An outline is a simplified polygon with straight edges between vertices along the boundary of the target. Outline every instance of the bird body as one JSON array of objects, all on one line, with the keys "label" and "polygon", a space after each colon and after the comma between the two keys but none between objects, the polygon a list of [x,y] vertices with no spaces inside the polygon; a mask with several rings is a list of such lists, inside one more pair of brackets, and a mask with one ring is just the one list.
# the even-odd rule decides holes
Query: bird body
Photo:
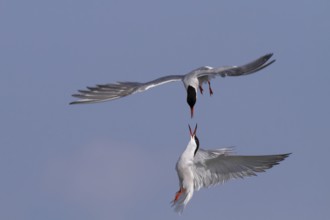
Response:
[{"label": "bird body", "polygon": [[194,179],[193,167],[194,165],[194,154],[196,147],[196,146],[191,139],[187,147],[178,160],[176,164],[176,169],[178,176],[180,184],[180,188],[175,197],[174,201],[176,201],[182,205],[177,206],[176,211],[178,212],[182,212],[183,208],[184,207],[185,207],[193,195],[194,189],[194,183],[193,185]]},{"label": "bird body", "polygon": [[205,67],[201,67],[199,68],[194,70],[185,75],[183,75],[183,83],[186,91],[189,85],[196,89],[197,92],[199,86],[200,85],[203,83],[199,78],[199,74],[204,70],[209,69]]},{"label": "bird body", "polygon": [[245,156],[233,155],[232,148],[224,148],[212,150],[199,149],[199,140],[196,135],[197,125],[196,126],[194,132],[190,131],[191,138],[186,148],[178,160],[176,166],[176,170],[178,175],[180,188],[172,202],[176,212],[182,213],[185,207],[193,196],[193,193],[203,187],[208,187],[223,183],[227,180],[241,178],[248,176],[256,176],[256,172],[263,172],[267,169],[269,169],[290,155],[288,154],[269,155],[251,156]]},{"label": "bird body", "polygon": [[247,64],[240,66],[227,66],[215,68],[207,66],[203,66],[192,71],[184,75],[171,75],[162,77],[145,83],[135,82],[121,82],[97,85],[94,87],[87,87],[87,90],[78,90],[79,94],[73,94],[73,97],[79,98],[79,99],[70,103],[71,104],[94,103],[108,101],[124,97],[135,93],[142,92],[154,87],[167,83],[177,81],[182,81],[187,93],[187,102],[191,110],[191,117],[193,117],[194,107],[197,97],[197,92],[199,87],[201,94],[203,91],[202,84],[208,82],[210,95],[214,94],[209,81],[217,76],[237,76],[250,74],[258,71],[272,64],[275,60],[268,62],[268,60],[274,55],[270,53],[263,56]]}]

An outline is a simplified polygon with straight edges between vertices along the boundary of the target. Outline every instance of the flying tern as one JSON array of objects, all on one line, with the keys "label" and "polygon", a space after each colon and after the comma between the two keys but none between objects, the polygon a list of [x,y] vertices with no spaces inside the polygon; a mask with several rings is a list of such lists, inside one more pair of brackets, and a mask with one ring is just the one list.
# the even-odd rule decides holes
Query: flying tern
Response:
[{"label": "flying tern", "polygon": [[177,161],[176,168],[179,180],[180,187],[172,203],[176,212],[181,213],[192,197],[194,192],[203,187],[210,187],[210,186],[222,183],[230,179],[236,179],[248,176],[256,176],[256,172],[263,172],[267,169],[269,169],[290,155],[288,154],[254,156],[243,156],[233,155],[232,149],[226,148],[211,150],[204,150],[199,147],[199,140],[196,135],[197,123],[193,132],[189,126],[191,138],[185,150]]},{"label": "flying tern", "polygon": [[227,77],[225,76],[236,76],[247,75],[259,71],[275,62],[275,59],[267,63],[273,54],[269,53],[251,62],[241,66],[224,66],[216,68],[208,66],[203,66],[192,71],[184,75],[168,75],[145,83],[135,82],[121,82],[106,84],[100,84],[93,87],[87,87],[87,90],[78,90],[77,94],[71,95],[79,99],[70,103],[70,104],[93,103],[108,101],[124,97],[135,93],[142,92],[154,87],[167,83],[177,81],[182,81],[187,93],[187,102],[190,107],[191,117],[193,117],[194,111],[194,106],[196,102],[198,87],[202,95],[203,91],[202,84],[208,83],[210,96],[213,92],[209,81],[217,76]]}]

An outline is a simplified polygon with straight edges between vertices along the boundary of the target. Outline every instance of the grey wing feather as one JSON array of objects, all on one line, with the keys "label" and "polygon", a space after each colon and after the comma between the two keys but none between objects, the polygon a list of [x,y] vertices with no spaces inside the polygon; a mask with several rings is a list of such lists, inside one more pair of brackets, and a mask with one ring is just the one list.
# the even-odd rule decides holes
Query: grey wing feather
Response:
[{"label": "grey wing feather", "polygon": [[251,74],[263,69],[275,62],[275,60],[272,60],[268,63],[269,59],[274,55],[271,53],[263,56],[251,62],[241,66],[227,66],[216,68],[211,69],[203,71],[202,71],[198,74],[198,78],[199,77],[207,76],[212,78],[213,77],[217,75],[224,77],[227,76],[238,76]]},{"label": "grey wing feather", "polygon": [[79,98],[79,100],[74,101],[69,104],[93,103],[108,101],[127,96],[138,92],[142,92],[156,86],[162,85],[162,84],[174,81],[178,81],[183,79],[183,75],[171,75],[156,79],[152,81],[144,83],[134,82],[119,82],[111,84],[96,85],[95,87],[87,87],[87,90],[78,90],[79,94],[72,94],[73,97]]},{"label": "grey wing feather", "polygon": [[263,172],[267,169],[269,169],[275,165],[280,164],[278,163],[290,155],[288,154],[271,155],[251,156],[244,156],[232,155],[231,149],[223,148],[225,149],[213,150],[200,150],[196,153],[194,161],[194,166],[193,168],[195,176],[194,183],[195,191],[203,187],[207,187],[218,184],[223,183],[228,180],[233,179],[242,178],[248,176],[255,176],[257,172]]}]

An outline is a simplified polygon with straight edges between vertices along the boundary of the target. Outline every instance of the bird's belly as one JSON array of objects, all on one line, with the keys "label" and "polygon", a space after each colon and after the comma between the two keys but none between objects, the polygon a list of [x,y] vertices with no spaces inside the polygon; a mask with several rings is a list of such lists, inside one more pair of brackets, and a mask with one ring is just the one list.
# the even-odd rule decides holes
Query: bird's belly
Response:
[{"label": "bird's belly", "polygon": [[190,187],[190,183],[194,182],[193,181],[192,163],[193,162],[185,161],[178,161],[177,165],[176,166],[177,173],[181,183],[184,188]]},{"label": "bird's belly", "polygon": [[198,81],[197,77],[193,76],[195,75],[187,75],[183,80],[184,85],[186,89],[187,89],[189,85],[195,88],[198,88],[199,84],[199,81]]}]

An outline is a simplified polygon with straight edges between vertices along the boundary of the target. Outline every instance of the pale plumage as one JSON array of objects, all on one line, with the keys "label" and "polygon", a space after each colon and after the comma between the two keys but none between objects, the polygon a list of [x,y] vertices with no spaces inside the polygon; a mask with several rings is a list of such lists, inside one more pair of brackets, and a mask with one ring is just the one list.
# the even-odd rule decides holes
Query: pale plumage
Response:
[{"label": "pale plumage", "polygon": [[256,172],[263,172],[277,164],[290,155],[288,154],[271,155],[249,156],[243,156],[233,155],[232,148],[225,148],[213,150],[204,150],[199,148],[199,141],[196,135],[197,125],[196,126],[194,132],[190,131],[191,138],[185,150],[180,157],[176,165],[176,169],[179,177],[180,188],[175,197],[172,203],[176,212],[181,213],[193,195],[193,192],[203,187],[207,187],[218,184],[223,183],[227,180],[241,178],[248,176],[256,176]]},{"label": "pale plumage", "polygon": [[94,103],[108,101],[124,97],[135,93],[142,92],[154,87],[167,83],[177,81],[182,81],[187,92],[187,102],[191,109],[191,117],[193,117],[193,112],[196,101],[198,88],[200,88],[200,92],[203,93],[202,84],[208,82],[210,95],[214,94],[210,85],[210,80],[218,76],[238,76],[250,74],[258,71],[272,64],[275,60],[268,62],[273,54],[271,53],[263,56],[247,64],[240,66],[227,66],[216,68],[205,66],[196,69],[184,75],[171,75],[162,77],[145,83],[135,82],[119,82],[111,84],[105,84],[97,85],[94,87],[87,87],[87,90],[78,90],[79,93],[72,96],[79,99],[70,103],[71,104]]}]

